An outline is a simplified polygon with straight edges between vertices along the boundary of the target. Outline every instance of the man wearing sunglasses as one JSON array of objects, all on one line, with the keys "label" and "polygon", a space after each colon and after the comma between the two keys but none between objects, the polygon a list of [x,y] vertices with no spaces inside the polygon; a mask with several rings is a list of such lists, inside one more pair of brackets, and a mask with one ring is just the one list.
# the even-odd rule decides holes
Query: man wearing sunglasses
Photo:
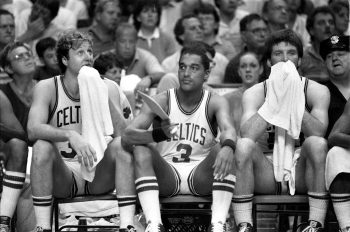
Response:
[{"label": "man wearing sunglasses", "polygon": [[[11,106],[16,119],[18,120],[22,128],[26,129],[29,110],[32,100],[32,92],[36,83],[33,79],[33,75],[35,71],[35,63],[30,49],[24,44],[20,42],[11,42],[5,47],[1,56],[1,65],[12,80],[12,81],[6,84],[0,85],[0,89],[9,100]],[[0,138],[5,142],[8,149],[5,153],[7,157],[6,172],[4,176],[2,198],[0,204],[0,231],[4,232],[11,231],[9,227],[11,218],[14,213],[18,199],[24,183],[26,170],[27,156],[28,150],[26,141],[27,141],[26,134],[19,139],[14,134],[9,131],[1,131],[2,136],[6,136],[6,138]],[[1,109],[2,113],[9,113],[8,107],[4,109]],[[17,127],[9,126],[13,129]],[[4,120],[3,116],[0,120]]]}]

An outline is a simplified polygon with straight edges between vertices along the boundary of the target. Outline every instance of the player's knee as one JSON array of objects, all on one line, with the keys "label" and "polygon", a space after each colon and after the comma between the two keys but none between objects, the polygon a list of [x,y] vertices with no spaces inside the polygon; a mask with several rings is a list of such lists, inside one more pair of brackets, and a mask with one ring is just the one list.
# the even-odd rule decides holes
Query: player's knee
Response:
[{"label": "player's knee", "polygon": [[324,138],[316,136],[310,136],[304,141],[303,146],[303,152],[306,152],[306,156],[310,161],[316,165],[322,165],[324,166],[326,159],[328,148],[327,142]]},{"label": "player's knee", "polygon": [[137,166],[141,166],[141,167],[146,165],[147,164],[152,163],[152,157],[151,152],[149,148],[145,146],[136,146],[133,153],[134,155],[135,165]]},{"label": "player's knee", "polygon": [[246,138],[242,138],[237,141],[237,145],[235,155],[235,159],[236,167],[239,169],[245,167],[250,160],[251,162],[254,152],[255,148],[255,144],[253,140]]},{"label": "player's knee", "polygon": [[52,143],[42,140],[37,140],[33,146],[32,163],[33,164],[41,166],[42,165],[50,164],[50,162],[52,162],[54,158],[53,153],[54,151]]},{"label": "player's knee", "polygon": [[117,162],[120,162],[125,164],[129,164],[133,162],[133,155],[129,152],[125,150],[122,146],[120,142],[115,144],[116,148],[116,156]]},{"label": "player's knee", "polygon": [[19,139],[14,138],[9,141],[8,144],[10,148],[10,153],[9,160],[12,160],[19,164],[26,163],[27,161],[28,151],[28,147],[26,142]]}]

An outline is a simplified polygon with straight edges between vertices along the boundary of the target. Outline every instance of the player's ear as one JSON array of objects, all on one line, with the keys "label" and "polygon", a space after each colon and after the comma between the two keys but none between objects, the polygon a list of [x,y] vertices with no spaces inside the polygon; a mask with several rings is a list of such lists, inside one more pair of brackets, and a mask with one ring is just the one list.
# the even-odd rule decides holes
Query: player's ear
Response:
[{"label": "player's ear", "polygon": [[5,72],[9,74],[13,74],[14,73],[12,68],[11,65],[6,65],[4,68]]},{"label": "player's ear", "polygon": [[205,71],[204,78],[205,83],[208,79],[210,74],[211,69],[207,69],[207,70]]},{"label": "player's ear", "polygon": [[66,67],[68,64],[68,60],[64,55],[62,58],[62,62]]},{"label": "player's ear", "polygon": [[301,58],[298,58],[298,62],[297,63],[298,67],[296,67],[296,68],[300,67],[301,63]]},{"label": "player's ear", "polygon": [[259,68],[259,75],[263,75],[262,74],[264,70],[262,63]]}]

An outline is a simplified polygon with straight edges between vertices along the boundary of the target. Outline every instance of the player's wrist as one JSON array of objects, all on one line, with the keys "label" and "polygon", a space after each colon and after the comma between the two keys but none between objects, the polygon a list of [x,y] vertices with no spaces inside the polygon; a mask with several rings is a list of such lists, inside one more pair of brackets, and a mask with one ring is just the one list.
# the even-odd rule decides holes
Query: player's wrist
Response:
[{"label": "player's wrist", "polygon": [[154,141],[158,143],[164,141],[168,140],[169,138],[165,133],[162,128],[154,128],[152,131],[152,137]]},{"label": "player's wrist", "polygon": [[226,139],[222,142],[221,146],[222,148],[224,147],[228,147],[232,149],[234,153],[236,149],[236,143],[231,139]]}]

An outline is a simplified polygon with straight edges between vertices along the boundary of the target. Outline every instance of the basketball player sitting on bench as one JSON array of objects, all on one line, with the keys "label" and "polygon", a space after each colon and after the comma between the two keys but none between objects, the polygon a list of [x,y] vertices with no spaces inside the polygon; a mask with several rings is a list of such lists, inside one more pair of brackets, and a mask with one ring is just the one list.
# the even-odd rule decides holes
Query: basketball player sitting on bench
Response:
[{"label": "basketball player sitting on bench", "polygon": [[[191,46],[185,47],[181,51],[178,74],[180,87],[163,92],[153,97],[169,116],[169,120],[161,120],[145,103],[141,112],[126,129],[121,141],[125,148],[133,151],[134,154],[117,161],[117,170],[124,173],[135,173],[136,190],[147,221],[146,232],[165,232],[161,219],[159,201],[159,196],[170,197],[179,194],[191,194],[197,196],[207,196],[212,194],[213,200],[211,225],[208,231],[224,231],[225,223],[233,193],[235,181],[233,173],[233,164],[236,140],[236,133],[232,124],[229,119],[228,102],[222,97],[203,89],[203,83],[207,80],[210,73],[210,62],[204,45],[200,42],[194,42]],[[127,188],[126,194],[132,195],[135,187],[129,178],[123,178],[116,188]],[[215,139],[220,128],[220,144]],[[171,133],[174,127],[178,127],[176,133]]]}]

